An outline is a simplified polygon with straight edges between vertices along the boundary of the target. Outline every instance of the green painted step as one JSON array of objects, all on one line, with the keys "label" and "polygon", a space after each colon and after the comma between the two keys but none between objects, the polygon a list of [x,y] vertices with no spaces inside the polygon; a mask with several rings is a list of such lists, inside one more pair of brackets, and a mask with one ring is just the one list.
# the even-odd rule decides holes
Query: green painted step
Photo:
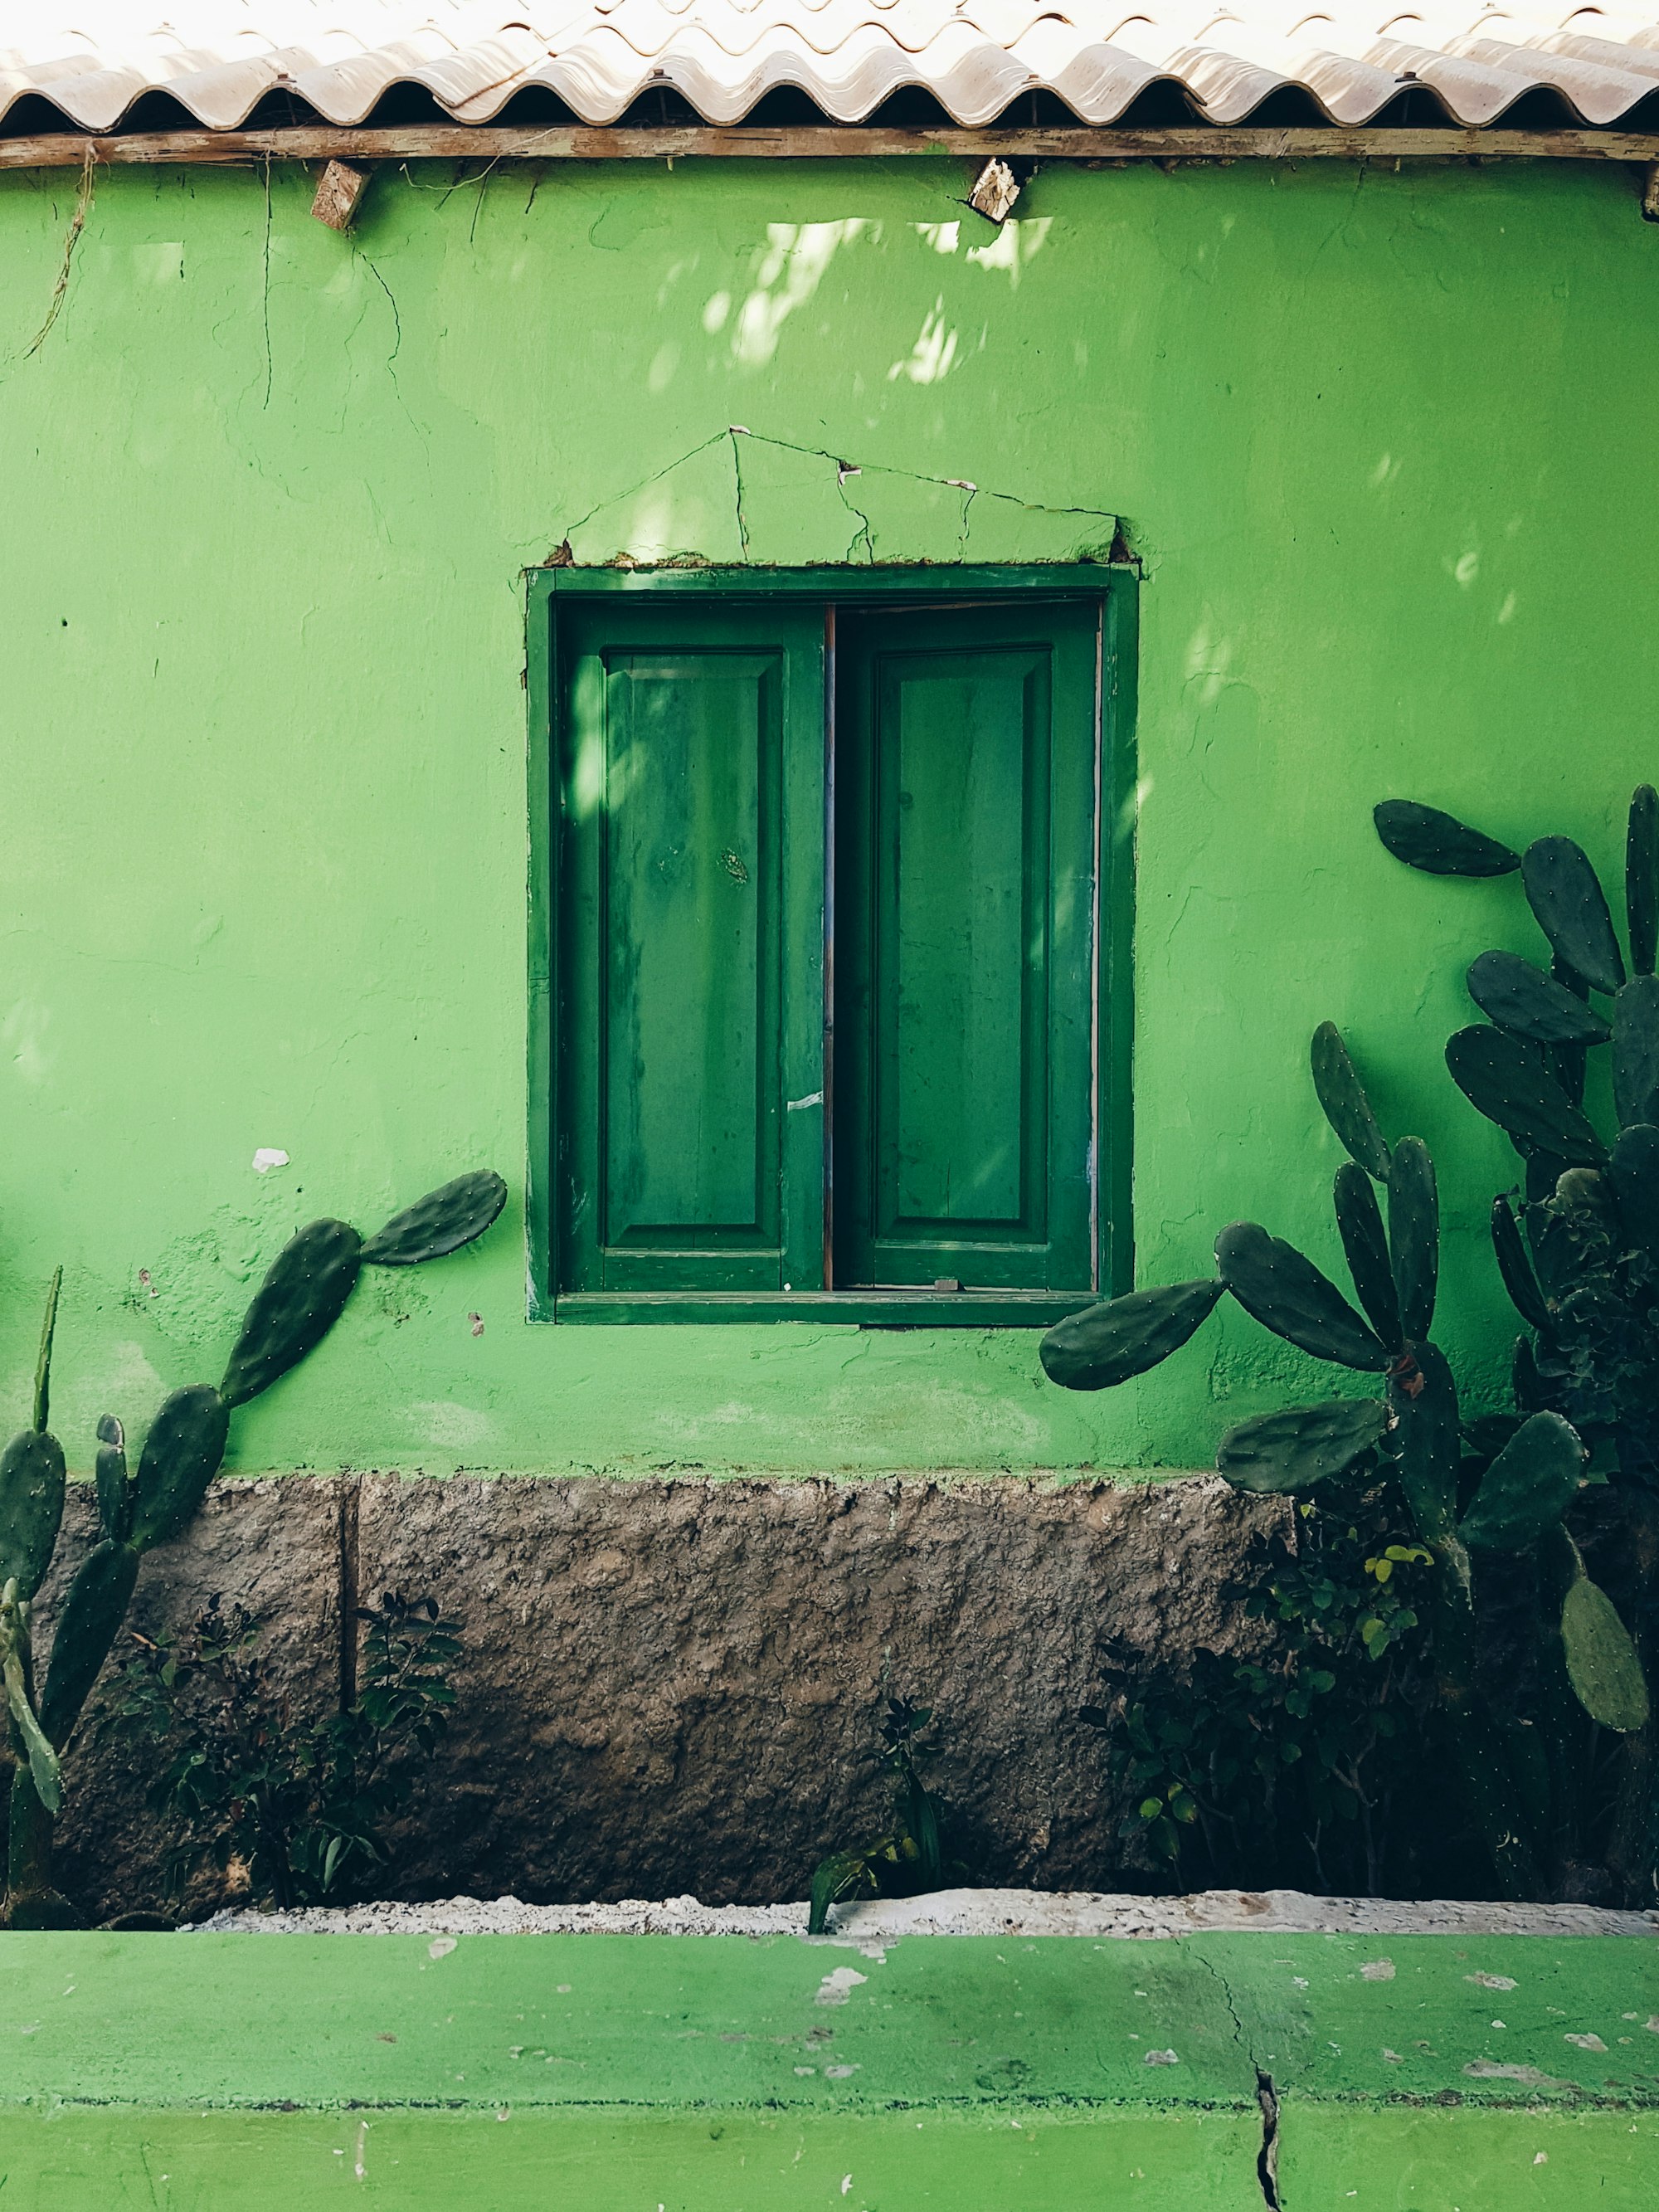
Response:
[{"label": "green painted step", "polygon": [[1146,2204],[1193,2212],[1261,2212],[1260,2069],[1278,2097],[1279,2196],[1285,2211],[1486,2212],[1588,2204],[1612,2212],[1659,2203],[1659,1944],[1634,1938],[1289,1936],[1268,1932],[1147,1942],[1072,1938],[902,1938],[879,1951],[778,1938],[9,1936],[0,1941],[0,2212],[73,2212],[131,2204],[179,2212],[296,2212],[336,2202],[518,2212],[763,2212],[819,2205],[854,2212],[950,2205],[955,2212],[1072,2212]]}]

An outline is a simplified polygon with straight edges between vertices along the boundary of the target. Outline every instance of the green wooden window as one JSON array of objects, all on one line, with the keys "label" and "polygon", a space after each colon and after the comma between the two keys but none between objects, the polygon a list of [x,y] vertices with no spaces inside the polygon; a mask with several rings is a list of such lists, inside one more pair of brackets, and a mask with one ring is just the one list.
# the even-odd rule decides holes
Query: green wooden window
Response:
[{"label": "green wooden window", "polygon": [[769,584],[694,571],[696,584],[554,571],[532,589],[532,763],[540,757],[532,846],[532,1310],[568,1320],[837,1316],[881,1321],[1045,1322],[1122,1279],[1126,1159],[1127,872],[1109,832],[1121,780],[1119,579],[1095,572],[1086,590],[1001,576],[951,594],[923,573],[878,591],[799,574]]}]

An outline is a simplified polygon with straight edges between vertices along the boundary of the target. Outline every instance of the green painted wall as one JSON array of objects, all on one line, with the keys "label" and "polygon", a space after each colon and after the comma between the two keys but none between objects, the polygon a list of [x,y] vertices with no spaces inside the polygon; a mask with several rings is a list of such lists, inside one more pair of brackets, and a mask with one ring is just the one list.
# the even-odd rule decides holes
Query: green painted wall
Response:
[{"label": "green painted wall", "polygon": [[[648,165],[383,174],[354,240],[312,222],[301,175],[118,171],[100,176],[57,321],[40,344],[76,197],[72,174],[0,181],[0,725],[7,864],[0,890],[0,1400],[21,1416],[40,1291],[64,1261],[57,1422],[82,1463],[106,1406],[142,1424],[161,1383],[215,1374],[247,1291],[289,1226],[318,1211],[373,1221],[461,1164],[489,1159],[523,1183],[526,800],[522,571],[568,538],[578,556],[1030,560],[1103,547],[1121,513],[1146,561],[1139,665],[1136,1230],[1144,1280],[1203,1270],[1214,1226],[1247,1212],[1334,1252],[1322,1194],[1335,1161],[1304,1075],[1305,1037],[1325,1014],[1348,1028],[1390,1126],[1431,1139],[1453,1206],[1443,1336],[1467,1372],[1495,1387],[1504,1340],[1479,1225],[1507,1155],[1450,1092],[1438,1055],[1474,951],[1528,938],[1515,886],[1432,885],[1389,862],[1368,829],[1372,800],[1401,791],[1462,808],[1510,838],[1566,829],[1610,862],[1631,781],[1651,773],[1659,562],[1649,402],[1659,338],[1659,242],[1622,171],[1555,165],[1373,173],[1346,166],[1042,173],[1000,236],[962,208],[957,165]],[[842,1470],[1204,1464],[1225,1420],[1311,1383],[1310,1365],[1234,1320],[1152,1378],[1100,1401],[1043,1385],[1029,1335],[824,1328],[530,1328],[517,1210],[483,1251],[413,1279],[376,1277],[319,1355],[241,1419],[234,1465]],[[258,1146],[287,1150],[292,1166],[256,1176]]]}]

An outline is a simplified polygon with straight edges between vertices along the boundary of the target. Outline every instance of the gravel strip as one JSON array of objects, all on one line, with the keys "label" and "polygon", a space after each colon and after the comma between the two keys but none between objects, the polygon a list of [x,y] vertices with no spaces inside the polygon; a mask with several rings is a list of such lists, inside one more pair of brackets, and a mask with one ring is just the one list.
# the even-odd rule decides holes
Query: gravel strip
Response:
[{"label": "gravel strip", "polygon": [[[1443,1900],[1411,1902],[1319,1897],[1291,1890],[1208,1892],[1175,1899],[1073,1892],[957,1889],[909,1899],[864,1902],[834,1910],[832,1940],[866,1942],[908,1935],[1054,1936],[1158,1939],[1210,1929],[1404,1936],[1420,1933],[1567,1936],[1659,1936],[1659,1913],[1613,1911],[1578,1905],[1534,1905]],[[387,1903],[276,1912],[227,1909],[197,1925],[214,1932],[471,1935],[507,1934],[805,1935],[807,1904],[708,1906],[686,1896],[659,1901],[533,1906],[509,1897],[491,1900],[461,1898],[421,1905]]]}]

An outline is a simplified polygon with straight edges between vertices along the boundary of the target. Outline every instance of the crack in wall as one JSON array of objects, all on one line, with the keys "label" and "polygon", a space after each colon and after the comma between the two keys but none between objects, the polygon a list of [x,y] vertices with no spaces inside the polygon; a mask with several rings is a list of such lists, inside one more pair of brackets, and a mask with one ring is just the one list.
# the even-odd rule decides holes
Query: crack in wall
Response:
[{"label": "crack in wall", "polygon": [[1256,2070],[1258,2102],[1263,2115],[1262,2141],[1257,2155],[1256,2168],[1258,2182],[1267,2212],[1283,2212],[1277,2184],[1279,2122],[1279,2101],[1272,2077],[1258,2067]]},{"label": "crack in wall", "polygon": [[83,157],[79,191],[65,240],[60,270],[43,324],[23,356],[30,358],[40,349],[58,319],[66,295],[75,251],[92,203],[94,186],[94,156],[89,144]]},{"label": "crack in wall", "polygon": [[360,1563],[361,1475],[342,1479],[337,1524],[338,1630],[338,1704],[341,1713],[349,1713],[356,1702],[358,1689],[358,1617],[361,1601]]},{"label": "crack in wall", "polygon": [[[630,501],[723,441],[730,442],[733,465],[736,519],[742,562],[750,562],[751,538],[745,507],[739,438],[825,463],[836,471],[836,489],[843,504],[860,524],[842,558],[852,566],[855,550],[862,544],[867,565],[876,562],[872,528],[867,514],[846,495],[848,477],[869,473],[957,492],[962,499],[956,558],[966,562],[970,532],[970,513],[976,500],[986,500],[1029,514],[1095,520],[1111,526],[1108,561],[1140,565],[1123,518],[1115,511],[1085,505],[1056,505],[986,488],[971,481],[875,462],[854,460],[825,448],[814,447],[738,424],[729,423],[625,489],[599,501],[562,531],[560,550],[605,509]],[[550,556],[546,565],[568,565]]]},{"label": "crack in wall", "polygon": [[843,462],[837,465],[837,490],[844,507],[857,519],[860,527],[850,541],[843,558],[849,565],[853,563],[854,549],[863,541],[867,564],[873,565],[876,559],[872,526],[869,516],[846,492],[846,484],[849,478],[861,474],[862,471],[858,465]]},{"label": "crack in wall", "polygon": [[734,475],[736,517],[741,559],[746,562],[749,558],[750,536],[744,513],[743,477],[738,441],[738,436],[750,434],[742,426],[733,425],[728,428],[727,434],[731,441]]},{"label": "crack in wall", "polygon": [[263,252],[262,316],[265,362],[265,381],[262,410],[268,410],[272,393],[274,370],[270,331],[270,255],[272,228],[271,157],[268,153],[264,161],[264,223]]},{"label": "crack in wall", "polygon": [[1235,2042],[1250,2063],[1255,2077],[1257,2102],[1262,2116],[1261,2138],[1256,2158],[1257,2181],[1267,2212],[1284,2212],[1278,2187],[1278,2155],[1279,2129],[1279,2102],[1273,2078],[1258,2062],[1225,1977],[1205,1951],[1194,1950],[1191,1954],[1213,1978],[1233,2025]]}]

